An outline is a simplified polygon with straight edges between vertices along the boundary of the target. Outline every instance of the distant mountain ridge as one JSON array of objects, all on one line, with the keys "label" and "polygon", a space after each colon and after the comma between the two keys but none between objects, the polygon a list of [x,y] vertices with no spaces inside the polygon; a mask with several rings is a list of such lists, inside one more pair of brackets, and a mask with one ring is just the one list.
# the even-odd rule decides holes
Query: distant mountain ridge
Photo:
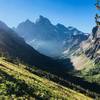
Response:
[{"label": "distant mountain ridge", "polygon": [[63,73],[61,74],[62,76],[64,71],[65,72],[68,70],[66,69],[72,68],[71,62],[68,60],[66,60],[67,65],[68,63],[68,67],[66,66],[65,68],[65,65],[59,60],[55,60],[49,57],[43,55],[38,52],[25,42],[24,39],[19,36],[18,35],[18,34],[11,29],[5,24],[2,22],[0,22],[0,26],[2,23],[3,29],[1,26],[0,29],[0,56],[3,56],[8,58],[9,59],[13,60],[18,59],[18,60],[30,65],[35,66],[38,68],[48,71],[52,72],[56,74],[56,73],[60,74],[58,73]]},{"label": "distant mountain ridge", "polygon": [[[31,20],[26,20],[26,21],[21,23],[17,26],[18,27],[13,29],[22,37],[26,40],[28,44],[29,44],[37,50],[42,53],[48,56],[61,56],[62,54],[65,50],[65,49],[69,49],[72,45],[73,45],[74,41],[69,43],[68,45],[70,44],[70,47],[69,46],[65,45],[72,39],[75,39],[76,41],[76,39],[81,42],[82,41],[86,39],[87,39],[88,35],[82,32],[75,28],[70,26],[71,27],[65,27],[65,26],[61,24],[53,25],[50,21],[50,20],[45,17],[41,16],[36,20],[36,22],[35,23],[30,21]],[[81,38],[83,37],[78,38],[74,38],[72,37],[77,35],[83,36],[86,38],[82,39]],[[79,45],[78,43],[77,45]]]}]

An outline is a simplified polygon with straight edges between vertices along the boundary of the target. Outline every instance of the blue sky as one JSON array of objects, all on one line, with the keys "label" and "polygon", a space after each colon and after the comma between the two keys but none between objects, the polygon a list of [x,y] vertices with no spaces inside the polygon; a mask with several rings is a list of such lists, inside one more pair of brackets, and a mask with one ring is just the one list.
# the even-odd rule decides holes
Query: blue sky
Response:
[{"label": "blue sky", "polygon": [[21,22],[27,19],[30,19],[31,21],[35,21],[38,16],[41,15],[42,15],[48,18],[52,21],[53,24],[61,23],[65,25],[66,26],[73,26],[84,32],[91,32],[92,27],[95,26],[94,17],[96,12],[97,12],[94,5],[96,0],[0,0],[0,20],[4,21],[7,25],[11,27],[16,26]]}]

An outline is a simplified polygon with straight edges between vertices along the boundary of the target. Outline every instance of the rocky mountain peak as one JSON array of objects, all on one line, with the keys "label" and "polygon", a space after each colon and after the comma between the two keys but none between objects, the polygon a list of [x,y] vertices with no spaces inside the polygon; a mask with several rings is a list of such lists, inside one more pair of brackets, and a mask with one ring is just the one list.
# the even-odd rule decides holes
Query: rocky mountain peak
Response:
[{"label": "rocky mountain peak", "polygon": [[0,29],[8,30],[9,28],[8,27],[4,22],[0,21]]},{"label": "rocky mountain peak", "polygon": [[41,15],[40,15],[38,19],[36,20],[36,24],[51,24],[50,20],[47,18]]},{"label": "rocky mountain peak", "polygon": [[33,24],[35,23],[31,22],[28,18],[25,22],[25,23],[30,24],[30,23]]},{"label": "rocky mountain peak", "polygon": [[56,26],[59,30],[66,31],[68,31],[68,29],[62,24],[58,23]]},{"label": "rocky mountain peak", "polygon": [[[48,52],[51,52],[51,50],[53,54],[51,55],[56,55],[58,56],[59,54],[62,55],[62,53],[65,49],[65,43],[66,45],[66,49],[67,49],[71,46],[73,46],[74,42],[78,40],[78,43],[75,45],[79,45],[77,46],[79,47],[80,42],[87,39],[88,35],[87,37],[84,33],[73,27],[70,29],[74,29],[76,30],[71,30],[65,26],[59,23],[57,25],[53,25],[48,18],[44,17],[40,15],[36,22],[34,24],[28,20],[25,21],[18,25],[18,26],[15,30],[19,35],[20,36],[24,38],[30,45],[40,52],[48,56]],[[82,35],[80,34],[81,32],[82,34]],[[82,38],[85,37],[87,38]]]}]

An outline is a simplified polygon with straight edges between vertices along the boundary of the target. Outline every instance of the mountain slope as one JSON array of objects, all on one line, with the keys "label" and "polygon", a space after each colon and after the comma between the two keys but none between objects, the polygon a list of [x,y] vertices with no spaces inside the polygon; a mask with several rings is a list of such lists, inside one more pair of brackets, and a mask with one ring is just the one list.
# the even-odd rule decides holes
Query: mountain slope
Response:
[{"label": "mountain slope", "polygon": [[[50,20],[42,16],[40,16],[35,23],[31,22],[32,21],[26,20],[26,21],[19,24],[17,28],[14,29],[19,35],[25,39],[28,44],[29,44],[41,53],[47,55],[47,56],[56,57],[61,56],[63,51],[72,47],[75,47],[72,45],[75,45],[78,49],[79,47],[80,41],[86,40],[88,36],[84,33],[75,28],[71,27],[65,27],[65,26],[61,24],[53,25],[50,21]],[[75,44],[73,43],[78,42]]]},{"label": "mountain slope", "polygon": [[88,81],[92,82],[92,83],[94,82],[100,84],[100,26],[97,26],[93,28],[91,36],[88,38],[89,39],[81,43],[81,45],[79,51],[77,51],[77,52],[73,54],[72,59],[73,65],[76,66],[76,69],[81,71],[78,72],[80,72],[79,76],[81,76]]},{"label": "mountain slope", "polygon": [[[92,32],[92,36],[90,38],[90,42],[87,43],[89,43],[89,47],[87,49],[86,47],[85,53],[89,58],[90,56],[90,58],[95,60],[95,63],[100,63],[100,26],[97,26],[93,28]],[[89,40],[88,39],[88,41],[89,41]]]},{"label": "mountain slope", "polygon": [[[29,64],[29,65],[33,65],[41,69],[46,70],[52,72],[56,74],[63,75],[65,72],[66,74],[67,69],[72,68],[74,67],[71,64],[70,60],[66,60],[67,65],[65,68],[65,64],[62,63],[61,60],[55,60],[46,56],[43,55],[39,53],[26,43],[25,43],[24,39],[19,37],[16,33],[9,28],[5,26],[6,28],[8,30],[5,30],[5,28],[0,28],[0,52],[1,56],[5,56],[9,58],[8,59],[14,60],[17,59],[21,61],[22,62]],[[3,25],[5,25],[4,23]]]},{"label": "mountain slope", "polygon": [[53,82],[46,79],[47,78],[42,78],[34,74],[33,74],[26,69],[27,66],[21,64],[17,65],[6,61],[1,58],[0,59],[0,99],[21,99],[21,100],[25,99],[48,100],[62,99],[67,100],[93,100],[87,96],[84,95],[74,91],[68,88],[66,88]]}]

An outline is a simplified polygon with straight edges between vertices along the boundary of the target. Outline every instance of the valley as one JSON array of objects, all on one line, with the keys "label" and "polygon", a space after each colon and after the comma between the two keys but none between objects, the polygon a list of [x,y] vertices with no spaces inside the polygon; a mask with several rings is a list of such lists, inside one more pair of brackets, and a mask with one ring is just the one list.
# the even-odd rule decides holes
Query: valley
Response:
[{"label": "valley", "polygon": [[[81,1],[78,6],[79,1],[76,0],[75,5],[77,5],[72,9],[74,3],[71,2],[71,0],[63,1],[63,5],[58,7],[59,4],[62,4],[62,0],[60,2],[55,0],[52,4],[56,4],[50,11],[51,7],[50,5],[42,6],[41,4],[45,5],[45,3],[49,4],[53,0],[42,2],[37,0],[29,1],[25,4],[27,0],[15,0],[11,4],[12,0],[9,0],[9,4],[3,1],[0,1],[0,11],[2,12],[0,16],[0,100],[100,100],[100,21],[99,23],[100,16],[96,13],[95,20],[96,26],[91,20],[91,24],[87,19],[89,13],[85,13],[88,11],[87,7],[89,8],[91,13],[92,9],[88,6],[86,2]],[[100,10],[99,4],[99,0],[97,0],[96,7],[96,9]],[[4,14],[5,9],[8,10],[8,8],[11,9]],[[69,11],[65,10],[66,6],[69,8]],[[58,9],[60,14],[58,14],[55,11]],[[27,9],[37,7],[37,11],[36,9]],[[74,12],[75,7],[78,9]],[[40,15],[40,11],[44,16]],[[80,13],[79,8],[82,8]],[[86,8],[85,12],[82,10]],[[15,11],[12,9],[17,8]],[[68,13],[65,15],[65,11]],[[64,14],[62,17],[62,13]],[[64,8],[61,10],[62,7]],[[5,14],[7,17],[6,19]],[[45,13],[42,12],[45,11]],[[37,16],[38,13],[38,18]],[[90,31],[91,28],[91,33]]]},{"label": "valley", "polygon": [[[94,42],[92,42],[92,47],[90,47],[92,39],[91,40],[87,40],[79,44],[81,41],[76,42],[77,40],[77,36],[80,38],[84,40],[85,38],[80,35],[78,36],[78,35],[72,39],[68,42],[69,41],[65,42],[70,46],[69,48],[69,52],[66,53],[66,49],[65,48],[65,53],[61,54],[63,55],[59,57],[51,57],[44,55],[37,51],[32,47],[22,38],[14,31],[10,28],[4,23],[0,21],[0,26],[4,26],[0,28],[0,67],[1,83],[0,87],[1,91],[0,90],[1,95],[1,99],[5,98],[6,99],[14,98],[19,99],[35,99],[42,100],[55,100],[55,98],[68,100],[90,100],[94,99],[99,100],[100,96],[100,86],[99,59],[98,61],[99,57],[98,55],[95,56],[96,52],[97,54],[99,49],[98,46],[100,45],[96,43],[96,45],[97,49],[94,49],[95,47],[95,40],[98,38],[96,37],[93,38]],[[91,51],[92,49],[93,48],[94,53],[93,57],[90,59],[92,53],[87,52],[88,50]],[[69,44],[74,43],[75,41],[75,45],[71,46]],[[83,43],[88,44],[88,45],[84,47]],[[95,59],[91,59],[95,57],[97,58]],[[90,35],[88,39],[90,39]],[[26,86],[26,90],[24,89]]]},{"label": "valley", "polygon": [[[80,93],[74,91],[70,89],[60,85],[51,81],[46,79],[45,77],[41,77],[36,74],[33,73],[26,69],[27,66],[21,64],[17,65],[6,61],[1,58],[0,59],[0,98],[1,100],[4,99],[8,100],[9,99],[21,99],[21,100],[25,99],[32,100],[30,99],[34,100],[32,99],[45,100],[49,99],[51,100],[55,100],[56,97],[56,99],[73,100],[91,100],[93,99]],[[35,69],[33,66],[32,70],[35,71]]]}]

